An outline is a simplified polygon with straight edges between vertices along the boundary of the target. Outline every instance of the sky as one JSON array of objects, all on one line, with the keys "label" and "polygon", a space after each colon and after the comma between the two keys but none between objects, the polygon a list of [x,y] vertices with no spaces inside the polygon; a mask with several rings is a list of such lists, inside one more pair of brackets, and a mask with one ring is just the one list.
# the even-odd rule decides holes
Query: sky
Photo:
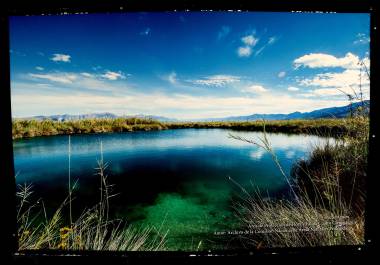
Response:
[{"label": "sky", "polygon": [[296,111],[304,112],[327,107],[348,105],[346,93],[359,92],[360,83],[365,98],[369,99],[369,81],[365,68],[369,69],[369,14],[237,12],[165,12],[143,13],[129,13],[10,17],[10,45],[12,112],[13,117],[28,117],[37,115],[76,114],[109,112],[119,115],[155,115],[184,120],[250,115],[256,113],[290,113]]}]

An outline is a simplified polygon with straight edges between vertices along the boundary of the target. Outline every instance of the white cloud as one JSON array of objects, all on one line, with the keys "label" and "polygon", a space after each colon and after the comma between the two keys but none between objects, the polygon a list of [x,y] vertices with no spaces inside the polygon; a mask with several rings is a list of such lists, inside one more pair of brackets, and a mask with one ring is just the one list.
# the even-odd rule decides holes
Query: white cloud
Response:
[{"label": "white cloud", "polygon": [[268,91],[267,89],[260,85],[252,85],[248,87],[243,89],[242,92],[249,93],[253,93],[257,94],[264,93]]},{"label": "white cloud", "polygon": [[[262,93],[255,97],[250,97],[194,96],[182,94],[140,93],[130,93],[126,94],[125,89],[119,94],[96,95],[92,93],[74,92],[71,90],[64,93],[49,95],[45,92],[38,94],[30,89],[24,88],[25,93],[13,93],[12,98],[15,114],[21,117],[24,112],[30,116],[32,109],[36,115],[61,108],[63,111],[79,109],[81,113],[85,109],[94,112],[110,111],[116,114],[132,113],[136,114],[147,113],[151,113],[181,119],[215,118],[235,115],[249,115],[255,113],[288,113],[296,111],[304,112],[327,107],[347,105],[347,100],[317,99],[302,98],[281,94]],[[21,88],[16,83],[11,86],[13,91]]]},{"label": "white cloud", "polygon": [[242,37],[241,40],[245,45],[253,47],[256,45],[259,40],[260,39],[256,38],[252,35],[249,35]]},{"label": "white cloud", "polygon": [[177,82],[177,74],[175,72],[171,72],[173,73],[169,74],[168,79],[168,81],[172,84],[176,84]]},{"label": "white cloud", "polygon": [[297,87],[291,86],[286,89],[289,91],[299,91],[299,88]]},{"label": "white cloud", "polygon": [[304,79],[299,81],[300,85],[306,86],[325,87],[343,87],[352,86],[356,87],[360,85],[369,85],[369,81],[363,72],[360,79],[360,70],[351,70],[349,69],[342,72],[334,73],[323,73],[315,75],[312,79]]},{"label": "white cloud", "polygon": [[60,73],[42,74],[36,74],[30,73],[29,76],[35,79],[41,79],[48,80],[53,82],[57,82],[67,84],[73,83],[77,78],[78,77],[74,74],[64,73]]},{"label": "white cloud", "polygon": [[91,78],[95,76],[94,75],[86,72],[84,72],[80,74],[82,75],[82,76]]},{"label": "white cloud", "polygon": [[189,81],[192,83],[196,85],[216,86],[223,86],[230,83],[238,82],[240,81],[240,77],[239,76],[227,75],[214,75],[206,77],[205,77],[201,79]]},{"label": "white cloud", "polygon": [[[105,78],[101,75],[92,74],[84,72],[80,73],[66,72],[53,72],[55,73],[40,74],[30,73],[24,76],[27,79],[31,79],[35,81],[47,80],[51,82],[51,87],[56,89],[54,90],[76,90],[81,91],[82,89],[87,90],[102,91],[113,92],[119,90],[126,90],[126,84],[124,83],[113,85],[113,80]],[[60,86],[60,84],[65,86]]]},{"label": "white cloud", "polygon": [[151,29],[149,27],[140,32],[140,35],[146,36],[150,34]]},{"label": "white cloud", "polygon": [[44,68],[40,66],[36,66],[35,69],[41,71],[45,70],[44,69]]},{"label": "white cloud", "polygon": [[[369,71],[370,69],[370,61],[369,57],[365,57],[362,61],[362,63],[367,70]],[[363,70],[365,70],[364,68]]]},{"label": "white cloud", "polygon": [[[301,93],[297,94],[297,96],[307,98],[319,98],[323,97],[328,98],[334,97],[341,96],[341,98],[347,99],[347,94],[353,95],[354,97],[355,93],[359,97],[360,97],[359,92],[357,89],[353,89],[352,87],[329,87],[325,88],[319,88],[312,90],[311,90],[306,93]],[[369,98],[369,86],[363,86],[362,88],[363,98]],[[354,100],[358,100],[356,99],[354,98]]]},{"label": "white cloud", "polygon": [[299,86],[310,87],[314,89],[310,93],[316,96],[340,96],[345,97],[345,94],[349,94],[356,97],[361,92],[364,98],[369,98],[369,89],[370,81],[364,68],[369,69],[370,61],[368,56],[361,60],[359,57],[351,53],[347,53],[345,57],[339,58],[326,54],[311,54],[303,56],[295,60],[294,63],[296,67],[304,66],[312,68],[333,67],[338,67],[343,68],[343,71],[337,72],[332,72],[332,71],[316,74],[311,77],[296,80]]},{"label": "white cloud", "polygon": [[281,78],[285,77],[286,76],[286,72],[282,71],[278,73],[278,77]]},{"label": "white cloud", "polygon": [[220,40],[224,38],[230,33],[231,29],[229,26],[222,26],[219,32],[218,33],[217,39]]},{"label": "white cloud", "polygon": [[[74,81],[79,82],[87,82],[88,84],[96,82],[97,86],[101,83],[101,79],[105,79],[111,81],[121,79],[125,79],[125,75],[120,72],[116,72],[108,71],[103,74],[99,75],[92,74],[85,72],[80,73],[64,72],[58,72],[43,74],[39,74],[29,73],[28,76],[34,79],[43,79],[48,80],[53,82],[57,82],[65,84],[70,84],[74,82]],[[88,88],[87,86],[84,88]]]},{"label": "white cloud", "polygon": [[303,67],[316,68],[340,67],[347,69],[356,69],[360,68],[359,61],[359,57],[349,52],[344,57],[338,58],[332,55],[320,53],[313,53],[306,55],[300,57],[294,60],[293,64],[294,64],[295,68]]},{"label": "white cloud", "polygon": [[243,46],[245,47],[239,47],[237,51],[237,54],[238,52],[239,57],[249,57],[252,53],[252,51],[251,47],[247,46]]},{"label": "white cloud", "polygon": [[301,93],[297,95],[303,97],[308,98],[315,97],[316,95],[310,92],[308,93]]},{"label": "white cloud", "polygon": [[[359,92],[361,92],[357,89],[353,89],[352,87],[333,87],[331,88],[321,88],[313,90],[313,92],[315,95],[322,96],[344,96],[351,95],[355,97],[355,93],[358,97],[360,97]],[[368,98],[369,96],[369,87],[367,86],[363,86],[362,89],[363,96],[364,98]],[[353,98],[357,100],[359,98]]]},{"label": "white cloud", "polygon": [[252,53],[252,48],[258,43],[259,39],[254,37],[253,35],[248,35],[241,38],[242,43],[246,45],[242,46],[240,46],[237,51],[239,57],[249,57]]},{"label": "white cloud", "polygon": [[123,73],[119,72],[108,71],[106,72],[102,75],[100,76],[106,79],[114,81],[120,79],[125,79],[125,75]]},{"label": "white cloud", "polygon": [[177,73],[173,71],[172,72],[166,75],[162,76],[159,77],[164,80],[169,82],[170,84],[174,85],[178,84],[177,75]]},{"label": "white cloud", "polygon": [[177,77],[177,73],[174,71],[170,72],[169,74],[157,76],[163,80],[168,82],[173,85],[178,85],[179,83],[179,81]]},{"label": "white cloud", "polygon": [[350,90],[349,93],[353,93],[351,92],[353,91],[348,88],[345,88],[342,92],[335,88],[322,88],[318,89],[315,89],[312,93],[319,96],[332,96],[343,95],[343,92]]},{"label": "white cloud", "polygon": [[368,44],[370,41],[370,39],[366,34],[362,33],[358,33],[356,37],[358,38],[354,41],[354,44]]},{"label": "white cloud", "polygon": [[71,57],[70,55],[62,54],[54,54],[52,55],[54,56],[49,59],[56,62],[69,62],[71,61]]}]

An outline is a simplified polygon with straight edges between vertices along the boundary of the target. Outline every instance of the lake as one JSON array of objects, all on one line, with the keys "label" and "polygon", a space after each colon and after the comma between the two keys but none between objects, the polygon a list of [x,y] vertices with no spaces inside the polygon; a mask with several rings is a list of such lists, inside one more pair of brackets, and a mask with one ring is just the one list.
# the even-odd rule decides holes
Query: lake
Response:
[{"label": "lake", "polygon": [[[130,223],[143,225],[150,224],[168,231],[168,244],[174,249],[194,249],[201,243],[207,247],[213,246],[212,236],[215,232],[238,228],[240,224],[233,212],[232,205],[241,192],[240,186],[252,191],[258,189],[269,196],[287,196],[289,190],[286,181],[273,161],[270,154],[255,145],[230,138],[229,133],[256,140],[264,135],[260,132],[246,132],[223,129],[178,129],[157,131],[76,135],[71,136],[71,181],[78,180],[78,187],[73,204],[74,211],[77,215],[86,207],[93,206],[99,199],[99,178],[96,174],[97,161],[100,157],[100,143],[102,143],[104,161],[108,163],[107,174],[109,183],[114,184],[112,191],[118,195],[110,199],[111,211],[114,216],[126,218]],[[67,195],[68,175],[68,140],[69,136],[51,136],[18,140],[14,140],[14,159],[17,184],[33,183],[34,197],[43,199],[48,209],[53,209],[59,205]],[[325,142],[330,139],[308,135],[292,135],[267,133],[269,140],[285,172],[289,174],[293,164],[299,159],[306,158],[314,146]]]}]

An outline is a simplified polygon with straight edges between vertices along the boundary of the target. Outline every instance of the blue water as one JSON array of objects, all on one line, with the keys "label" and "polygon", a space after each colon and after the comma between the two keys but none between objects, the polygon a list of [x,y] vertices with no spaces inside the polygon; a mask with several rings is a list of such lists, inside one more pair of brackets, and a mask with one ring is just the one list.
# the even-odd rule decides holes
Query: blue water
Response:
[{"label": "blue water", "polygon": [[[173,238],[184,237],[194,233],[194,229],[200,232],[211,232],[232,223],[231,198],[239,192],[239,186],[249,189],[258,189],[270,195],[286,194],[288,187],[285,179],[274,162],[270,154],[258,146],[230,138],[229,133],[257,141],[264,135],[260,132],[245,132],[222,129],[180,129],[172,130],[82,135],[71,135],[71,178],[78,181],[78,189],[75,193],[74,208],[89,207],[99,199],[99,178],[96,174],[97,161],[100,157],[100,143],[102,143],[104,161],[108,163],[107,173],[109,182],[114,184],[114,192],[119,194],[111,202],[115,214],[126,218],[131,221],[156,225],[164,219],[172,231]],[[63,200],[67,194],[68,172],[68,136],[48,136],[14,141],[14,159],[17,184],[33,183],[36,194],[44,199],[52,207]],[[307,135],[292,135],[268,133],[267,137],[285,172],[289,175],[292,165],[299,159],[306,158],[314,146],[325,142],[329,139]]]}]

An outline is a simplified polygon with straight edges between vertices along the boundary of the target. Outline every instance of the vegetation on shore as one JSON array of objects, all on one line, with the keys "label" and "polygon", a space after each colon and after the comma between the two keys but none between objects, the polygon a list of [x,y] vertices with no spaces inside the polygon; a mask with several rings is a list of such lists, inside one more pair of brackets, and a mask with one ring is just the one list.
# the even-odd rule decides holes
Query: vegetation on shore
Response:
[{"label": "vegetation on shore", "polygon": [[[99,133],[116,132],[145,131],[156,130],[175,129],[198,128],[216,128],[237,130],[258,131],[263,131],[263,121],[252,121],[236,122],[232,121],[210,122],[161,122],[153,119],[133,118],[117,118],[115,119],[90,119],[66,121],[62,121],[44,120],[40,121],[36,120],[14,120],[12,124],[12,131],[13,139],[26,138],[40,136]],[[352,132],[348,126],[347,119],[332,119],[294,120],[285,120],[267,121],[265,127],[267,132],[296,133],[303,133],[325,135],[339,135]]]},{"label": "vegetation on shore", "polygon": [[155,120],[150,119],[132,118],[118,118],[114,119],[88,119],[64,121],[42,120],[13,120],[12,125],[12,133],[13,139],[41,136],[61,135],[80,134],[116,132],[123,132],[145,130],[157,130],[166,129],[165,125]]},{"label": "vegetation on shore", "polygon": [[320,192],[309,192],[305,195],[316,204],[324,205],[328,209],[332,208],[330,204],[331,198],[330,190],[335,189],[339,190],[339,199],[348,209],[354,216],[363,216],[365,207],[365,194],[368,162],[369,142],[369,119],[362,116],[357,116],[347,120],[347,127],[351,131],[355,132],[355,137],[349,134],[342,135],[334,144],[328,143],[322,146],[316,146],[308,159],[300,160],[293,168],[291,173],[293,178],[297,180],[299,187],[303,190],[317,190]]},{"label": "vegetation on shore", "polygon": [[244,195],[242,200],[236,202],[235,209],[245,228],[254,233],[243,238],[244,242],[249,242],[255,247],[305,247],[337,245],[355,245],[364,243],[365,186],[367,174],[367,164],[369,140],[369,118],[362,115],[356,115],[347,119],[342,120],[347,132],[338,137],[335,142],[315,147],[308,158],[300,160],[294,165],[290,175],[285,174],[266,136],[262,139],[255,140],[232,136],[236,139],[245,141],[259,146],[272,154],[274,161],[284,177],[288,181],[291,199],[277,199],[269,198],[253,187],[253,193],[241,187]]}]

